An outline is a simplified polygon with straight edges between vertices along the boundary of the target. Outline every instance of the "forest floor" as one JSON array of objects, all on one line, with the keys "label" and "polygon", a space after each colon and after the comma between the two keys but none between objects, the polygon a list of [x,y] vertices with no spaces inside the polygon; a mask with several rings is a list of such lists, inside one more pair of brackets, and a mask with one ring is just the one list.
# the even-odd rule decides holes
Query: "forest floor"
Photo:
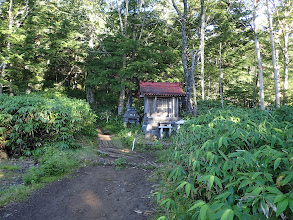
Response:
[{"label": "forest floor", "polygon": [[36,191],[31,194],[27,200],[21,202],[8,205],[0,210],[0,219],[11,220],[25,220],[29,219],[36,220],[60,220],[89,220],[93,219],[106,220],[116,220],[120,219],[131,220],[150,219],[154,212],[154,208],[152,194],[153,187],[156,185],[154,181],[150,181],[150,177],[154,168],[158,166],[155,162],[155,157],[149,153],[140,153],[116,148],[111,141],[112,137],[99,131],[99,149],[97,149],[100,155],[96,160],[98,165],[82,168],[60,180],[56,182],[51,183],[44,188]]}]

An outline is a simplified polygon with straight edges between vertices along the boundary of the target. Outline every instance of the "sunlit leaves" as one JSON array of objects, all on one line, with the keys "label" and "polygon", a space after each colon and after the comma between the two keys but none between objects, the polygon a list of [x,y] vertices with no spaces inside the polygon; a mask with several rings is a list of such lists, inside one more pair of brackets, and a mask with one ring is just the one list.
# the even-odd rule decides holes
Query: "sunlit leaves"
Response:
[{"label": "sunlit leaves", "polygon": [[231,209],[227,209],[223,214],[220,220],[233,220],[234,214],[233,210]]},{"label": "sunlit leaves", "polygon": [[[284,122],[277,119],[284,117],[278,111],[269,113],[232,108],[226,111],[211,111],[188,122],[178,136],[174,137],[176,148],[169,156],[171,164],[176,164],[171,172],[175,179],[169,176],[169,187],[173,188],[174,193],[168,192],[168,196],[176,201],[176,208],[173,216],[189,219],[252,219],[273,218],[277,216],[284,215],[288,218],[292,217],[293,197],[292,189],[293,181],[292,167],[293,163],[293,142],[286,139],[287,126],[292,126],[293,118],[287,117],[288,121]],[[181,170],[180,176],[175,174]]]}]

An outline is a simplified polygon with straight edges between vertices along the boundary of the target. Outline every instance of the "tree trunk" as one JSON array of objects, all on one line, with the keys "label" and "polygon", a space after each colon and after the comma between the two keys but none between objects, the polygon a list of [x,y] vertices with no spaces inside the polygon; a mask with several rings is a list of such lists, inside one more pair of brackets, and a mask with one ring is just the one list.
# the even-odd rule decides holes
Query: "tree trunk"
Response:
[{"label": "tree trunk", "polygon": [[3,92],[3,83],[1,81],[3,81],[5,76],[5,71],[6,63],[5,62],[7,61],[4,61],[1,65],[0,70],[1,68],[0,82],[0,96]]},{"label": "tree trunk", "polygon": [[[124,107],[125,95],[125,88],[124,83],[125,79],[122,78],[121,81],[121,88],[119,97],[118,110],[118,115],[122,115]],[[123,57],[123,65],[122,63],[123,69],[126,67],[126,54],[124,54]]]},{"label": "tree trunk", "polygon": [[190,72],[188,68],[187,59],[187,43],[186,24],[186,20],[188,11],[187,0],[183,0],[184,7],[183,16],[181,13],[175,3],[174,0],[172,0],[173,6],[175,9],[180,19],[181,27],[182,47],[182,52],[181,56],[182,60],[182,64],[184,72],[186,87],[186,92],[187,104],[186,102],[187,107],[187,111],[190,115],[192,112],[192,100],[191,88],[192,84],[190,74]]},{"label": "tree trunk", "polygon": [[221,99],[222,110],[223,109],[224,109],[223,94],[223,86],[222,82],[223,76],[221,61],[222,59],[221,55],[222,43],[220,43],[220,48],[219,52],[220,58],[219,67],[220,71],[219,80],[219,91]]},{"label": "tree trunk", "polygon": [[205,100],[205,91],[204,74],[204,52],[205,34],[205,15],[204,0],[201,0],[201,9],[200,26],[200,45],[201,63],[201,88],[202,100]]},{"label": "tree trunk", "polygon": [[273,31],[273,23],[272,21],[270,9],[268,0],[266,0],[267,5],[268,17],[270,33],[271,48],[272,52],[272,59],[274,75],[275,94],[276,98],[275,100],[276,104],[276,108],[280,108],[280,99],[279,84],[278,80],[279,82],[278,76],[279,76],[276,59],[276,53],[274,44]]},{"label": "tree trunk", "polygon": [[183,29],[182,27],[182,62],[184,71],[186,87],[187,105],[187,112],[191,114],[192,112],[192,105],[191,96],[192,98],[191,91],[191,79],[187,64],[187,38],[185,30],[185,26]]},{"label": "tree trunk", "polygon": [[195,83],[194,74],[198,61],[199,56],[198,55],[198,51],[197,54],[194,54],[193,50],[191,50],[191,62],[192,62],[190,70],[190,74],[189,74],[191,79],[191,81],[190,79],[192,85],[193,91],[193,116],[197,116],[198,109],[197,105],[196,88]]},{"label": "tree trunk", "polygon": [[10,77],[9,83],[10,81],[9,93],[10,91],[10,96],[14,96],[14,93],[12,85],[13,85],[13,81]]},{"label": "tree trunk", "polygon": [[87,101],[90,105],[94,104],[94,100],[95,101],[93,88],[90,86],[86,86],[86,97]]},{"label": "tree trunk", "polygon": [[263,78],[262,62],[261,59],[260,48],[259,41],[257,35],[256,17],[257,4],[257,0],[254,0],[254,11],[253,15],[254,27],[255,42],[256,54],[258,63],[259,75],[258,73],[259,79],[260,96],[260,100],[261,110],[265,110],[264,99],[264,95]]},{"label": "tree trunk", "polygon": [[255,65],[254,70],[255,68],[254,81],[254,90],[253,97],[253,101],[252,105],[253,103],[253,108],[257,107],[255,106],[256,100],[256,94],[258,86],[258,75],[256,69],[257,71],[256,57],[255,59]]},{"label": "tree trunk", "polygon": [[[126,37],[127,33],[128,11],[128,0],[125,0],[125,5],[124,20],[124,24],[123,22],[121,13],[120,9],[121,3],[121,1],[119,0],[119,6],[117,2],[117,7],[120,23],[121,35],[125,37]],[[123,78],[121,78],[121,88],[119,97],[118,108],[118,115],[120,115],[123,113],[125,97],[125,88],[124,83],[125,79]],[[123,54],[122,68],[124,69],[126,66],[126,54]]]},{"label": "tree trunk", "polygon": [[118,115],[122,115],[123,113],[124,106],[125,94],[125,86],[123,85],[123,81],[122,83],[119,97],[118,113]]},{"label": "tree trunk", "polygon": [[283,35],[284,45],[283,51],[284,55],[284,95],[285,103],[287,103],[288,99],[288,93],[289,85],[288,80],[289,60],[288,46],[289,36],[289,29],[287,23],[285,26],[285,30]]}]

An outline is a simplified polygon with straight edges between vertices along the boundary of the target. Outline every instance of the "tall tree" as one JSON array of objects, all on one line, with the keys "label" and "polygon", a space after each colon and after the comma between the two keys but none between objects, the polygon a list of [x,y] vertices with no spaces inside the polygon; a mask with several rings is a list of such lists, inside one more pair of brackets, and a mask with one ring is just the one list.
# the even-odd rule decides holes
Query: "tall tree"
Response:
[{"label": "tall tree", "polygon": [[205,86],[204,71],[204,62],[205,64],[204,57],[205,59],[204,53],[205,35],[206,22],[205,9],[205,0],[201,0],[201,5],[200,22],[200,50],[201,68],[201,90],[202,100],[205,100]]},{"label": "tall tree", "polygon": [[254,0],[254,10],[253,14],[254,28],[255,46],[257,58],[259,74],[258,72],[259,79],[260,95],[260,100],[261,110],[264,110],[265,108],[264,99],[264,95],[263,78],[263,70],[261,58],[260,47],[259,41],[257,33],[258,29],[256,20],[257,18],[257,0]]},{"label": "tall tree", "polygon": [[[121,35],[125,38],[127,37],[127,32],[128,16],[128,12],[129,4],[128,0],[125,0],[125,1],[122,7],[122,3],[121,0],[116,0],[117,7],[117,11],[119,16],[120,26]],[[121,89],[119,98],[118,111],[118,115],[121,115],[123,111],[124,106],[125,94],[125,87],[124,82],[125,80],[122,75],[121,78]],[[126,53],[123,54],[122,68],[125,69],[126,65]],[[122,17],[124,14],[124,20],[123,17]],[[122,13],[123,10],[123,15]]]},{"label": "tall tree", "polygon": [[[194,79],[194,74],[198,61],[198,55],[199,49],[195,54],[191,48],[191,64],[189,69],[188,64],[188,49],[187,47],[188,39],[186,31],[186,27],[188,11],[188,5],[187,0],[183,0],[183,13],[181,12],[177,6],[177,5],[174,0],[172,0],[172,2],[173,6],[176,11],[180,21],[181,30],[182,46],[182,50],[181,54],[182,64],[184,72],[186,86],[187,102],[187,110],[190,114],[192,111],[195,116],[197,113],[196,92],[196,91]],[[192,106],[192,89],[193,87],[193,91],[194,109]]]},{"label": "tall tree", "polygon": [[274,43],[273,28],[273,23],[271,15],[271,10],[269,4],[269,0],[266,0],[267,8],[267,12],[269,24],[270,39],[271,43],[272,56],[272,60],[274,75],[275,94],[276,98],[275,97],[276,108],[280,108],[280,101],[279,84],[279,74],[277,66],[276,56],[276,52]]},{"label": "tall tree", "polygon": [[222,64],[222,43],[220,43],[219,52],[220,59],[219,60],[219,74],[220,72],[219,77],[219,90],[221,101],[222,109],[224,109],[223,93],[223,87],[222,83],[223,79]]},{"label": "tall tree", "polygon": [[283,44],[279,43],[283,53],[284,59],[284,97],[286,102],[287,102],[289,86],[289,60],[290,62],[289,53],[289,37],[292,32],[293,26],[293,1],[291,0],[286,0],[278,1],[278,5],[276,4],[274,0],[272,0],[272,3],[275,9],[277,21],[282,34],[283,42]]}]

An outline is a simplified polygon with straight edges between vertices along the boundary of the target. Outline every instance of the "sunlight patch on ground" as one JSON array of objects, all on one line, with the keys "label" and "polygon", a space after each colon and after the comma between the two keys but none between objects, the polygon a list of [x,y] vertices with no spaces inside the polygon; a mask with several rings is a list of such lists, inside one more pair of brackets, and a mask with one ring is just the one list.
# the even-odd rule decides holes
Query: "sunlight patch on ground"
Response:
[{"label": "sunlight patch on ground", "polygon": [[101,134],[103,133],[99,130],[98,135],[99,140],[106,141],[111,141],[112,140],[110,135]]},{"label": "sunlight patch on ground", "polygon": [[102,204],[101,200],[95,195],[95,193],[89,190],[86,191],[81,194],[81,196],[84,202],[92,208],[100,208]]}]

